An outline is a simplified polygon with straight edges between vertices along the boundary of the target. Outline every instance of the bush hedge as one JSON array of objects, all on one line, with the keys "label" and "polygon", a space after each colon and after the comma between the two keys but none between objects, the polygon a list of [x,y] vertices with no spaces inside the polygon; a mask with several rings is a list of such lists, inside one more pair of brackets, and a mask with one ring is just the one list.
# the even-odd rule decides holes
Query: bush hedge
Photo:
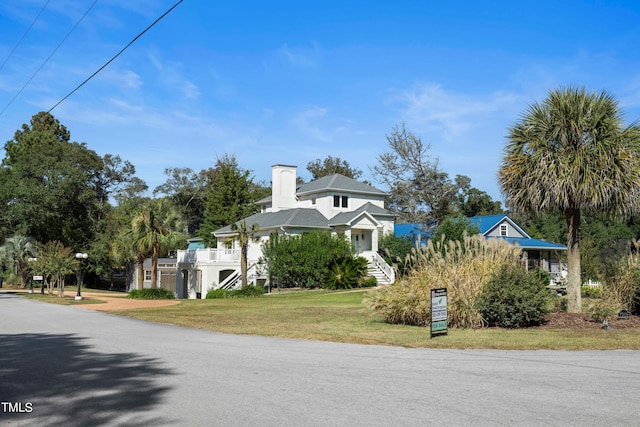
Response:
[{"label": "bush hedge", "polygon": [[146,289],[136,290],[131,290],[128,294],[128,298],[133,299],[144,299],[148,300],[169,299],[175,299],[175,296],[173,292],[166,289],[160,288],[150,288]]},{"label": "bush hedge", "polygon": [[213,289],[208,291],[205,297],[205,299],[216,299],[225,298],[227,290],[220,288],[218,289]]},{"label": "bush hedge", "polygon": [[520,328],[539,324],[548,312],[551,300],[548,288],[549,278],[547,273],[539,269],[528,271],[519,266],[511,265],[505,265],[493,273],[490,279],[484,286],[481,294],[476,302],[476,306],[489,326],[498,326],[508,328]]}]

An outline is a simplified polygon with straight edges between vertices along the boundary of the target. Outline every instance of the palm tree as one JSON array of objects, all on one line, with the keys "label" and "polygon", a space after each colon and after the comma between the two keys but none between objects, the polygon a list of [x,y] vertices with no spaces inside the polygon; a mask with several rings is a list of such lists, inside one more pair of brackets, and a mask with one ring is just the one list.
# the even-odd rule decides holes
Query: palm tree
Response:
[{"label": "palm tree", "polygon": [[131,237],[131,231],[127,230],[117,235],[111,245],[110,255],[113,265],[125,270],[129,273],[129,266],[132,261],[135,261],[137,265],[137,288],[142,290],[144,279],[144,261],[146,257],[145,253],[136,250],[133,239]]},{"label": "palm tree", "polygon": [[37,252],[37,246],[32,238],[20,235],[14,235],[14,236],[6,239],[4,244],[0,248],[0,259],[4,259],[14,266],[17,273],[20,277],[21,281],[21,287],[25,289],[30,273],[29,259],[35,257]]},{"label": "palm tree", "polygon": [[[182,221],[178,214],[168,206],[164,199],[155,199],[141,210],[132,220],[130,236],[132,240],[134,251],[140,267],[140,254],[151,254],[151,287],[155,288],[157,284],[158,257],[161,252],[168,249],[174,248],[186,239],[183,233],[174,230],[182,229]],[[140,274],[141,268],[138,268],[138,278],[140,279]],[[139,280],[138,285],[140,288],[142,282]]]},{"label": "palm tree", "polygon": [[237,233],[230,239],[237,241],[241,249],[241,272],[242,288],[246,287],[248,283],[248,249],[250,242],[258,242],[261,238],[255,234],[259,231],[259,225],[254,223],[249,229],[247,226],[246,221],[243,221],[238,224],[231,224],[231,230]]},{"label": "palm tree", "polygon": [[640,128],[636,121],[625,128],[617,101],[605,91],[598,93],[589,93],[583,88],[568,87],[551,91],[543,103],[532,103],[522,117],[510,130],[498,178],[508,206],[515,211],[525,213],[560,212],[564,215],[568,228],[568,312],[581,312],[581,300],[580,296],[581,274],[579,244],[579,230],[582,211],[596,211],[610,214],[626,215],[639,211],[640,198]]}]

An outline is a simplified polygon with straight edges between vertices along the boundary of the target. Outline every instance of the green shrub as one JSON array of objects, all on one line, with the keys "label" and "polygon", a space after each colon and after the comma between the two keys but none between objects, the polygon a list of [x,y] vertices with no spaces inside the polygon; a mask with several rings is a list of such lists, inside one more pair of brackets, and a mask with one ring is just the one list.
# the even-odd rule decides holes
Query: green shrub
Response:
[{"label": "green shrub", "polygon": [[378,283],[376,278],[372,276],[367,276],[369,277],[364,278],[360,284],[360,287],[365,288],[367,288],[376,287]]},{"label": "green shrub", "polygon": [[135,290],[131,290],[128,295],[128,298],[133,299],[144,299],[148,300],[169,299],[175,299],[175,296],[173,292],[163,288],[149,288],[147,289]]},{"label": "green shrub", "polygon": [[259,297],[264,295],[266,291],[265,287],[249,285],[244,288],[239,289],[235,289],[226,291],[225,296],[227,298],[254,297]]},{"label": "green shrub", "polygon": [[410,271],[410,262],[412,251],[416,245],[410,236],[397,236],[393,233],[388,233],[381,237],[378,244],[379,248],[378,253],[387,263],[395,268],[397,277],[402,277]]},{"label": "green shrub", "polygon": [[359,287],[367,273],[368,261],[362,257],[355,258],[351,256],[347,256],[334,259],[329,263],[323,279],[322,288],[334,290],[338,289],[351,289]]},{"label": "green shrub", "polygon": [[549,308],[548,312],[552,313],[561,312],[566,312],[567,310],[568,303],[567,299],[565,295],[560,295],[555,292],[551,292],[549,299]]},{"label": "green shrub", "polygon": [[477,301],[476,306],[489,326],[498,326],[508,328],[519,328],[539,324],[548,312],[550,303],[550,294],[547,286],[549,282],[548,275],[543,271],[539,270],[527,271],[518,266],[504,266],[492,274],[490,279],[484,286],[481,294]]},{"label": "green shrub", "polygon": [[410,270],[402,280],[393,285],[376,289],[369,294],[365,303],[387,322],[420,326],[429,326],[431,319],[431,289],[448,288],[448,321],[450,327],[478,328],[484,326],[484,320],[475,306],[476,300],[482,289],[483,284],[488,281],[493,271],[506,264],[518,265],[521,249],[501,239],[486,239],[482,236],[469,236],[465,235],[461,241],[429,241],[427,245],[416,247],[410,261]]},{"label": "green shrub", "polygon": [[594,286],[582,285],[581,288],[581,294],[583,297],[590,298],[600,298],[602,293],[602,288],[599,286]]},{"label": "green shrub", "polygon": [[263,244],[263,261],[267,267],[267,271],[273,282],[277,287],[286,287],[317,288],[321,286],[329,264],[332,260],[353,255],[353,246],[345,235],[333,236],[329,231],[314,231],[297,235],[280,235],[273,233],[268,241]]},{"label": "green shrub", "polygon": [[205,299],[216,299],[225,298],[227,290],[220,288],[218,289],[213,289],[208,291],[205,297]]},{"label": "green shrub", "polygon": [[621,308],[619,303],[614,298],[607,297],[598,300],[588,305],[585,310],[585,314],[594,321],[598,322],[602,322],[606,319],[611,319]]},{"label": "green shrub", "polygon": [[[632,313],[636,314],[640,314],[640,253],[636,252],[629,255],[616,264],[611,277],[608,277],[603,285],[602,296],[605,299],[614,299],[621,308],[625,308]],[[640,241],[634,243],[637,249],[640,245]]]}]

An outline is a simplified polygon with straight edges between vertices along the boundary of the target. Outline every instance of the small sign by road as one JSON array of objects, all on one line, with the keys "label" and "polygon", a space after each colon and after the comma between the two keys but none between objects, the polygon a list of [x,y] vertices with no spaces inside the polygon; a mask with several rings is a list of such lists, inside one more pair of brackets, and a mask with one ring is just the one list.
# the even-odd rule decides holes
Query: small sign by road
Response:
[{"label": "small sign by road", "polygon": [[435,335],[443,334],[446,335],[448,331],[447,294],[447,289],[445,288],[431,289],[431,324],[430,339]]}]

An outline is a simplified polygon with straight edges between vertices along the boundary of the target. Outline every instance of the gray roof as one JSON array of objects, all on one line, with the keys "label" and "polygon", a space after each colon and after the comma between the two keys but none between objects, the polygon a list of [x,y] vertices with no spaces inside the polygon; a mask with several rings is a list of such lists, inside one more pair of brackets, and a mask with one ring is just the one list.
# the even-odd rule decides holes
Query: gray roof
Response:
[{"label": "gray roof", "polygon": [[297,195],[302,195],[328,191],[341,191],[353,193],[371,194],[385,197],[386,193],[370,185],[345,176],[340,174],[332,174],[299,186],[297,190]]},{"label": "gray roof", "polygon": [[[298,185],[296,189],[296,195],[298,196],[330,191],[344,192],[366,194],[381,196],[388,194],[370,185],[353,179],[340,174],[332,174],[318,179],[305,184]],[[272,194],[266,197],[257,201],[256,204],[261,205],[269,205],[272,201]]]},{"label": "gray roof", "polygon": [[343,225],[351,223],[355,219],[360,216],[364,212],[366,212],[375,218],[378,217],[395,217],[395,214],[385,209],[375,205],[371,203],[367,203],[354,211],[348,212],[343,212],[336,215],[329,221],[329,225],[333,226],[338,225]]},{"label": "gray roof", "polygon": [[[330,229],[328,225],[328,219],[317,210],[308,208],[295,208],[273,212],[261,213],[255,214],[236,223],[237,227],[244,220],[249,228],[254,224],[258,224],[260,230],[277,229],[281,227],[288,228],[297,228]],[[215,236],[234,233],[230,224],[213,232]]]}]

